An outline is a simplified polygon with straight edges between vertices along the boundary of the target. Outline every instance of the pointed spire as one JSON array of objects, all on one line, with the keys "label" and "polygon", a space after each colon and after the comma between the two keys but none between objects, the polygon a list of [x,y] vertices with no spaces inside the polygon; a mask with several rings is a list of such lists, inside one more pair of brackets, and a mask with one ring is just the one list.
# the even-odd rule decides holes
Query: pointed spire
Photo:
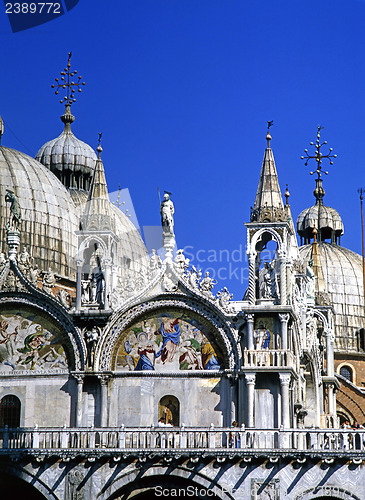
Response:
[{"label": "pointed spire", "polygon": [[1,139],[4,133],[4,123],[0,115],[0,147],[1,145]]},{"label": "pointed spire", "polygon": [[284,208],[274,159],[272,150],[270,145],[271,137],[269,129],[273,125],[273,121],[269,121],[266,139],[267,141],[267,147],[265,151],[259,182],[254,205],[251,215],[251,222],[271,222],[284,221],[285,217]]},{"label": "pointed spire", "polygon": [[98,157],[89,193],[88,200],[85,211],[83,229],[94,229],[103,230],[108,229],[112,230],[112,215],[111,211],[107,185],[103,163],[101,158],[101,154],[103,150],[101,146],[101,133],[99,133],[98,148],[97,146]]},{"label": "pointed spire", "polygon": [[313,269],[315,280],[315,292],[317,293],[326,291],[326,288],[320,255],[318,251],[317,233],[318,232],[315,226],[313,229],[313,239],[311,256],[313,263]]}]

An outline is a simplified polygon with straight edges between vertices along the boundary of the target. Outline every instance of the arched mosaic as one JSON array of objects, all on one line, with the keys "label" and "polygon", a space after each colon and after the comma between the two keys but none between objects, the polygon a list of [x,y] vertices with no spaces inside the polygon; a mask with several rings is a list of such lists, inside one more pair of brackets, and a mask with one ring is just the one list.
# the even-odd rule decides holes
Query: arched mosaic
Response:
[{"label": "arched mosaic", "polygon": [[224,358],[222,354],[222,349],[217,342],[217,337],[212,326],[204,319],[188,310],[176,309],[167,309],[151,312],[136,321],[120,334],[114,354],[112,364],[116,371],[143,371],[148,370],[161,372],[165,371],[192,370],[219,370],[224,367]]},{"label": "arched mosaic", "polygon": [[50,318],[39,310],[28,307],[19,307],[15,304],[11,305],[10,304],[5,307],[0,307],[0,372],[10,372],[14,370],[38,370],[67,369],[68,365],[64,344],[62,337],[63,333],[59,326]]}]

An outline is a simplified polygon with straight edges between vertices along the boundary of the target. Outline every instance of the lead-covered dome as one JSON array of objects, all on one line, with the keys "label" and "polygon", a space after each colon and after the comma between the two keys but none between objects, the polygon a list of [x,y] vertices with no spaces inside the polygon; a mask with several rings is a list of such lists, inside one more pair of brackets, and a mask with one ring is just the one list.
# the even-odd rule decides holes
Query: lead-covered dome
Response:
[{"label": "lead-covered dome", "polygon": [[[362,265],[362,257],[354,252],[343,247],[325,242],[320,242],[317,246],[318,253],[328,296],[328,304],[332,304],[335,312],[334,324],[335,326],[335,348],[338,350],[357,350],[357,338],[359,330],[365,326],[364,309],[363,274]],[[305,260],[309,260],[312,255],[312,245],[306,245],[299,248],[300,255]]]},{"label": "lead-covered dome", "polygon": [[8,216],[8,209],[5,202],[6,189],[13,191],[17,198],[20,205],[22,222],[20,234],[21,246],[25,245],[40,270],[46,271],[50,268],[60,276],[71,279],[75,279],[74,266],[74,258],[76,254],[76,242],[75,233],[78,228],[78,218],[76,214],[76,208],[67,190],[51,171],[34,159],[23,153],[0,145],[0,226],[2,231],[1,244],[1,251],[7,254],[6,234],[5,227]]},{"label": "lead-covered dome", "polygon": [[316,203],[315,205],[304,210],[299,215],[297,221],[297,231],[299,236],[303,237],[306,242],[310,240],[313,236],[313,230],[315,227],[320,234],[322,240],[335,238],[336,239],[344,233],[344,228],[342,220],[339,214],[335,209],[326,206],[322,203]]},{"label": "lead-covered dome", "polygon": [[89,190],[95,167],[97,157],[92,147],[77,138],[73,133],[71,129],[71,124],[74,120],[74,116],[70,113],[70,108],[66,106],[65,114],[60,117],[65,125],[63,132],[56,138],[49,141],[41,147],[36,155],[36,159],[55,174],[58,178],[67,188],[71,188],[88,191]]}]

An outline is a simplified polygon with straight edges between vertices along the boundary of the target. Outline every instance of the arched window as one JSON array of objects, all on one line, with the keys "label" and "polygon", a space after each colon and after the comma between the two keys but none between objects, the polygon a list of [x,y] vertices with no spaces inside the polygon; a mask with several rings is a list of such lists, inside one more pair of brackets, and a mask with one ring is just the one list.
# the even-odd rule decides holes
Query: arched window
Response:
[{"label": "arched window", "polygon": [[7,395],[2,398],[0,402],[0,427],[7,426],[11,428],[18,427],[20,426],[20,416],[21,404],[19,398],[13,395]]},{"label": "arched window", "polygon": [[165,395],[167,396],[162,397],[159,403],[158,419],[160,422],[163,418],[163,422],[167,424],[171,424],[174,426],[180,426],[180,407],[179,400],[175,396],[169,395]]},{"label": "arched window", "polygon": [[342,366],[340,369],[340,375],[342,376],[351,382],[352,382],[353,378],[353,376],[352,369],[348,366]]}]

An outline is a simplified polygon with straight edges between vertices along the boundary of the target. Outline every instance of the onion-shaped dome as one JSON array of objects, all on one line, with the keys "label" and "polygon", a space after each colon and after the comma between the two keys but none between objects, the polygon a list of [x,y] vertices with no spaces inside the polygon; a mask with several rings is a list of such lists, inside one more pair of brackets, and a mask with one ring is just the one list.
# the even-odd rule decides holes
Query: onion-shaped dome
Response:
[{"label": "onion-shaped dome", "polygon": [[[318,243],[317,249],[327,293],[327,303],[333,305],[335,313],[334,323],[335,327],[335,348],[338,350],[357,350],[357,339],[358,331],[365,326],[362,257],[351,250],[325,242]],[[310,259],[312,254],[312,245],[305,245],[299,249],[301,257],[305,260]]]},{"label": "onion-shaped dome", "polygon": [[297,231],[300,236],[304,238],[305,243],[309,242],[313,236],[313,229],[316,228],[318,232],[320,240],[330,239],[334,243],[344,232],[344,228],[342,220],[339,214],[335,209],[326,206],[322,203],[316,203],[315,205],[304,210],[299,215],[297,221]]},{"label": "onion-shaped dome", "polygon": [[97,158],[95,152],[92,147],[77,138],[71,131],[71,124],[74,120],[74,117],[66,106],[65,114],[61,116],[61,120],[65,123],[64,131],[56,138],[49,141],[41,147],[36,156],[36,160],[40,162],[55,174],[67,188],[74,188],[87,191],[89,190]]},{"label": "onion-shaped dome", "polygon": [[56,273],[64,278],[75,279],[74,266],[74,259],[77,248],[77,241],[75,233],[78,229],[78,219],[75,206],[67,190],[51,171],[34,159],[25,154],[6,147],[0,146],[0,225],[2,233],[1,242],[1,251],[7,254],[6,233],[5,227],[8,217],[8,209],[5,202],[6,189],[13,191],[19,203],[21,211],[21,221],[20,236],[21,246],[27,246],[28,251],[33,258],[33,262],[42,270],[47,271],[49,267]]}]

